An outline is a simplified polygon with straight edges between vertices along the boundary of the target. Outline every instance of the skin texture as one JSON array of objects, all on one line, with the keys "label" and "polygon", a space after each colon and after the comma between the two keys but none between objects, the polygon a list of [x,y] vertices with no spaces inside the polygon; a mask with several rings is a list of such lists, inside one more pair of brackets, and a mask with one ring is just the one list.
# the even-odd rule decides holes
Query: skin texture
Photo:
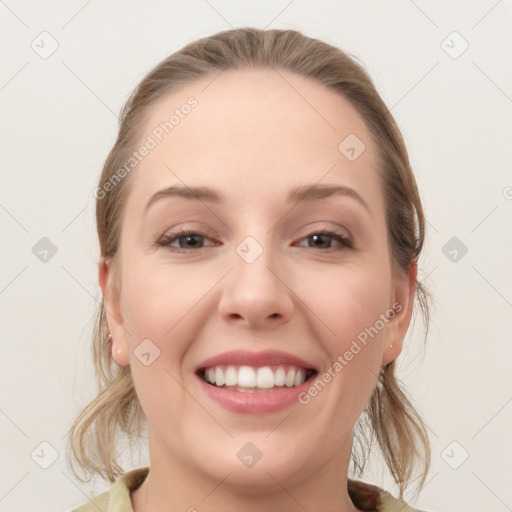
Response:
[{"label": "skin texture", "polygon": [[[133,170],[123,221],[120,248],[120,293],[113,290],[111,267],[101,258],[99,265],[99,278],[107,309],[113,356],[117,364],[131,366],[135,387],[149,424],[150,474],[132,497],[135,512],[172,510],[229,511],[354,511],[345,486],[352,442],[352,430],[373,392],[381,366],[399,356],[410,319],[417,267],[399,279],[392,275],[382,190],[377,173],[377,151],[363,120],[346,99],[316,83],[283,70],[248,69],[229,71],[182,87],[153,107],[141,132],[141,141],[193,95],[199,103]],[[397,301],[402,308],[308,405],[296,404],[279,412],[256,415],[231,413],[205,396],[193,371],[205,359],[236,348],[257,352],[269,348],[288,352],[308,361],[323,374],[363,330],[373,325]],[[368,209],[347,195],[286,205],[284,198],[292,187],[319,183],[343,185],[355,189],[368,205]],[[144,206],[155,192],[169,185],[208,186],[215,188],[226,198],[220,205],[177,197],[156,202],[144,215]],[[182,228],[206,236],[203,242],[174,239],[173,246],[187,252],[179,253],[154,245],[159,238]],[[261,255],[250,265],[236,253],[236,247],[249,235],[264,249]],[[352,163],[337,148],[349,134],[355,134],[367,147]],[[150,366],[143,365],[133,352],[148,337],[162,351]],[[263,455],[251,469],[243,466],[236,454],[247,442],[252,442]],[[323,229],[336,229],[354,242],[350,249],[331,238],[315,243],[314,234]]]}]

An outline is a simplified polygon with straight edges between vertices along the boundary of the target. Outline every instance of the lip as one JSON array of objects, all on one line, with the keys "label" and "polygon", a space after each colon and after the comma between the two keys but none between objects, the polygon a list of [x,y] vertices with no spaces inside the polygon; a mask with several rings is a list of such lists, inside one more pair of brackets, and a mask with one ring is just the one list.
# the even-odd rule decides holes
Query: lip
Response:
[{"label": "lip", "polygon": [[[237,350],[224,353],[210,358],[204,361],[196,368],[195,377],[197,378],[200,389],[211,399],[229,411],[244,414],[251,414],[272,413],[286,408],[298,402],[298,395],[308,389],[318,374],[318,370],[314,366],[302,359],[288,353],[269,349],[261,352],[254,352]],[[276,391],[245,393],[214,386],[204,381],[201,375],[202,371],[206,368],[220,365],[249,366],[257,367],[275,365],[285,365],[296,366],[310,370],[314,370],[314,374],[299,386],[289,388],[285,387]]]},{"label": "lip", "polygon": [[254,352],[243,350],[236,350],[223,353],[212,357],[202,362],[196,369],[196,373],[198,373],[206,368],[223,365],[243,366],[242,365],[257,367],[275,365],[285,365],[296,366],[311,370],[318,371],[314,366],[306,361],[286,352],[268,349],[260,352]]},{"label": "lip", "polygon": [[208,397],[226,409],[232,412],[246,414],[252,414],[271,413],[279,411],[297,403],[299,394],[306,391],[311,385],[317,374],[315,373],[307,380],[298,386],[289,388],[284,388],[276,391],[249,393],[236,391],[214,386],[204,381],[200,375],[195,375],[201,389]]}]

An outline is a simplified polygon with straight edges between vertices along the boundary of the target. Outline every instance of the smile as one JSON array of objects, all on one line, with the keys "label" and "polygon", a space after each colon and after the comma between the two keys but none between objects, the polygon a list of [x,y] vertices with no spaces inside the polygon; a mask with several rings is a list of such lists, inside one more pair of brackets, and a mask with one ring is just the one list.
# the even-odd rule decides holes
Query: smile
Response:
[{"label": "smile", "polygon": [[291,365],[271,365],[258,367],[243,365],[239,366],[231,365],[220,365],[210,367],[200,370],[199,374],[204,381],[213,386],[240,392],[253,393],[275,391],[299,386],[316,374],[315,370],[305,368]]},{"label": "smile", "polygon": [[252,414],[275,413],[298,404],[298,395],[306,391],[319,373],[314,363],[303,359],[293,354],[277,350],[269,349],[261,351],[234,350],[212,356],[198,364],[194,370],[199,393],[228,411],[240,414]]}]

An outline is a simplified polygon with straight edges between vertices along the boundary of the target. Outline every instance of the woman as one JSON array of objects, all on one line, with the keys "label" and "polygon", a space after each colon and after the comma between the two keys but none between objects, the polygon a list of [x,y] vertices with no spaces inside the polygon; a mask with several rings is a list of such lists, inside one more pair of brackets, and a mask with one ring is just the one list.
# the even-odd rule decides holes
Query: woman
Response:
[{"label": "woman", "polygon": [[[141,81],[122,112],[119,136],[107,159],[95,196],[100,251],[99,280],[103,295],[94,336],[94,355],[100,394],[77,418],[70,435],[71,463],[111,481],[112,487],[77,511],[107,510],[145,512],[162,510],[413,511],[401,498],[420,462],[420,488],[429,469],[429,443],[425,428],[394,375],[416,298],[428,321],[425,291],[417,280],[417,266],[424,240],[424,218],[419,195],[400,131],[363,68],[339,49],[296,32],[245,28],[227,31],[193,42],[163,61]],[[349,463],[361,471],[375,436],[400,492],[400,499],[377,487],[349,477]],[[123,473],[117,458],[117,429],[135,439],[147,424],[150,466]]]}]

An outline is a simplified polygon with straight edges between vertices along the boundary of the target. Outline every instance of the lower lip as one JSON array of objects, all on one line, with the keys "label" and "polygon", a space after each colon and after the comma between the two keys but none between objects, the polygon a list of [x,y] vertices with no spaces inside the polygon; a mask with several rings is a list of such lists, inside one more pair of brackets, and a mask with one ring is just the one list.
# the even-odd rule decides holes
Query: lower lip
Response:
[{"label": "lower lip", "polygon": [[270,413],[279,411],[288,407],[298,402],[298,395],[302,392],[306,391],[311,385],[314,376],[310,378],[299,386],[266,392],[240,392],[214,386],[205,382],[200,376],[196,375],[201,387],[208,396],[217,403],[232,412],[250,414]]}]

